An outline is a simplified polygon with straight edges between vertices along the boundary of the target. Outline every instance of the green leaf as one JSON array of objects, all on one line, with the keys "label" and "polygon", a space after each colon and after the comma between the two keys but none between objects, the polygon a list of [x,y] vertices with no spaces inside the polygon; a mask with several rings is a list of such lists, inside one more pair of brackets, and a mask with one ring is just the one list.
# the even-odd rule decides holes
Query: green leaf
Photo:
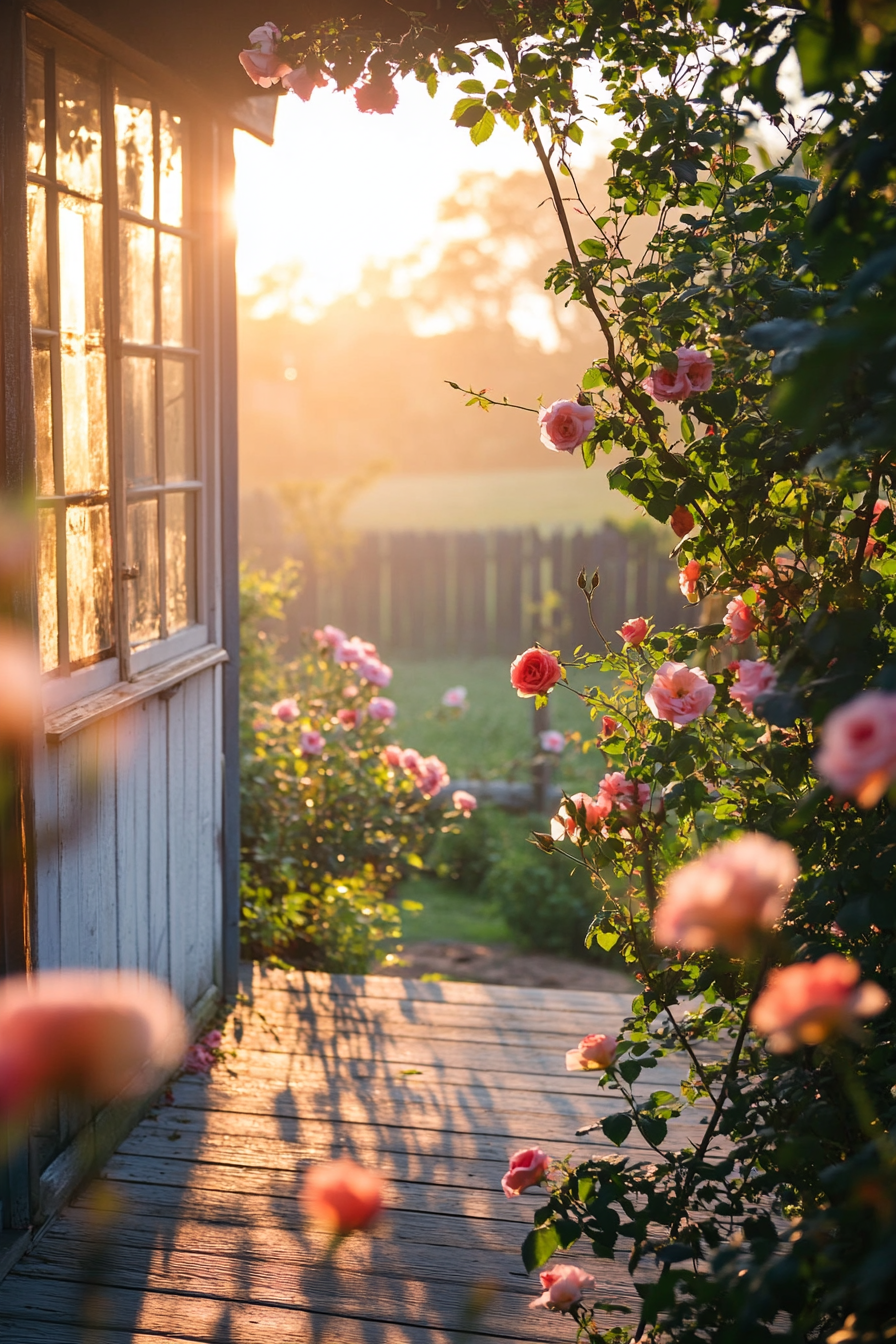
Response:
[{"label": "green leaf", "polygon": [[603,1131],[607,1138],[617,1146],[621,1146],[631,1131],[633,1123],[631,1115],[624,1113],[617,1113],[606,1117],[601,1121]]},{"label": "green leaf", "polygon": [[475,94],[484,95],[486,91],[484,86],[478,79],[465,79],[459,83],[458,87],[460,91],[468,94]]},{"label": "green leaf", "polygon": [[582,380],[582,386],[583,390],[591,390],[604,386],[606,380],[603,371],[597,367],[591,367],[584,372]]},{"label": "green leaf", "polygon": [[658,1146],[666,1139],[667,1127],[666,1121],[658,1118],[653,1118],[642,1115],[639,1120],[641,1130],[648,1142]]},{"label": "green leaf", "polygon": [[414,900],[406,899],[401,902],[402,909],[413,912],[419,911],[424,909],[424,905],[420,902]]},{"label": "green leaf", "polygon": [[425,866],[424,860],[414,852],[406,856],[406,862],[412,867],[419,869],[423,869]]},{"label": "green leaf", "polygon": [[607,254],[607,246],[602,240],[596,239],[585,239],[579,245],[579,250],[586,256],[593,258],[602,260],[606,258]]},{"label": "green leaf", "polygon": [[551,1223],[545,1226],[533,1229],[524,1240],[521,1253],[525,1268],[530,1273],[544,1265],[561,1245],[560,1238],[555,1224]]},{"label": "green leaf", "polygon": [[597,441],[593,435],[582,444],[582,452],[584,463],[586,468],[590,468],[593,464],[595,460]]},{"label": "green leaf", "polygon": [[631,1084],[639,1077],[642,1067],[641,1063],[635,1060],[624,1060],[618,1067],[621,1074],[625,1081]]},{"label": "green leaf", "polygon": [[432,71],[427,77],[425,84],[428,93],[431,98],[435,98],[438,88],[438,77],[436,72]]},{"label": "green leaf", "polygon": [[598,930],[595,935],[598,945],[604,950],[608,951],[612,949],[618,941],[620,935],[616,932]]},{"label": "green leaf", "polygon": [[474,109],[480,109],[484,112],[484,106],[481,99],[468,97],[459,100],[456,104],[451,114],[451,118],[460,125],[468,125],[472,123],[464,122],[460,120]]},{"label": "green leaf", "polygon": [[494,113],[490,110],[486,110],[481,118],[471,127],[470,134],[470,138],[475,145],[479,145],[488,139],[494,131],[495,125],[495,118]]}]

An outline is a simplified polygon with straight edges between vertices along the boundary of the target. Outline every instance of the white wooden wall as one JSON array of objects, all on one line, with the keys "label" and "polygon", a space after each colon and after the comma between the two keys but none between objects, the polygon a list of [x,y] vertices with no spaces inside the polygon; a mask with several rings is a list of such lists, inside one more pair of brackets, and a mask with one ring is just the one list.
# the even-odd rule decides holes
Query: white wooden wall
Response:
[{"label": "white wooden wall", "polygon": [[[213,986],[221,986],[222,889],[221,848],[222,801],[221,666],[188,677],[168,700],[155,695],[40,751],[35,764],[36,858],[36,924],[33,953],[37,967],[136,968],[150,972],[169,984],[188,1010]],[[53,1147],[68,1140],[86,1117],[78,1109],[61,1116]]]}]

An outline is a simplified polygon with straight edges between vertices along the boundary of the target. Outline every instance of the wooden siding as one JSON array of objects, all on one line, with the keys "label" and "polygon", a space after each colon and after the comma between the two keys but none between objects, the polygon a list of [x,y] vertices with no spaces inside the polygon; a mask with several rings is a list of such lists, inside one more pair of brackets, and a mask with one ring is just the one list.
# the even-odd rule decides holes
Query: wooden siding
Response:
[{"label": "wooden siding", "polygon": [[[37,846],[35,951],[37,967],[137,968],[167,981],[189,1010],[221,979],[222,882],[221,877],[222,775],[221,706],[222,667],[215,667],[187,679],[172,693],[146,700],[38,752],[35,779]],[[42,1166],[89,1118],[78,1108],[62,1108],[57,1123],[42,1128]]]}]

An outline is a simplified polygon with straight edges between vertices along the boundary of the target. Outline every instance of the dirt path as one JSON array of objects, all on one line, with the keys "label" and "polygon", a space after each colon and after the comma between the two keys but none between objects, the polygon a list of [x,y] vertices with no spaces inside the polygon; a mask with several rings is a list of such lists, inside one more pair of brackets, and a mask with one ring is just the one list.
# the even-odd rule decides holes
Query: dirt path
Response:
[{"label": "dirt path", "polygon": [[450,980],[515,986],[625,993],[635,991],[636,983],[622,972],[599,965],[545,953],[523,953],[508,944],[482,945],[473,943],[429,941],[405,944],[401,966],[377,969],[377,973],[411,979],[436,976]]}]

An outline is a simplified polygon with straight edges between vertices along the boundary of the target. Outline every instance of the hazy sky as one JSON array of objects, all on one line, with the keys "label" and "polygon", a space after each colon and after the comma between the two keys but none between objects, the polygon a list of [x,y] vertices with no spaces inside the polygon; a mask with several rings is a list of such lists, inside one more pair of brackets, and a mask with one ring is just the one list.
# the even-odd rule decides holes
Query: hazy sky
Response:
[{"label": "hazy sky", "polygon": [[[239,232],[238,276],[242,293],[253,293],[259,277],[270,269],[298,265],[302,274],[291,295],[298,314],[309,320],[339,296],[356,290],[365,265],[400,259],[439,239],[438,204],[452,193],[462,173],[473,171],[502,175],[538,167],[532,148],[500,121],[492,137],[482,146],[473,146],[467,130],[455,128],[449,117],[458,93],[445,82],[434,100],[412,77],[399,83],[400,101],[393,115],[360,114],[351,95],[320,88],[306,104],[292,94],[279,98],[274,147],[267,147],[242,132],[236,135],[237,173],[236,209]],[[579,151],[576,162],[583,167],[606,148],[608,136],[594,132]]]}]

